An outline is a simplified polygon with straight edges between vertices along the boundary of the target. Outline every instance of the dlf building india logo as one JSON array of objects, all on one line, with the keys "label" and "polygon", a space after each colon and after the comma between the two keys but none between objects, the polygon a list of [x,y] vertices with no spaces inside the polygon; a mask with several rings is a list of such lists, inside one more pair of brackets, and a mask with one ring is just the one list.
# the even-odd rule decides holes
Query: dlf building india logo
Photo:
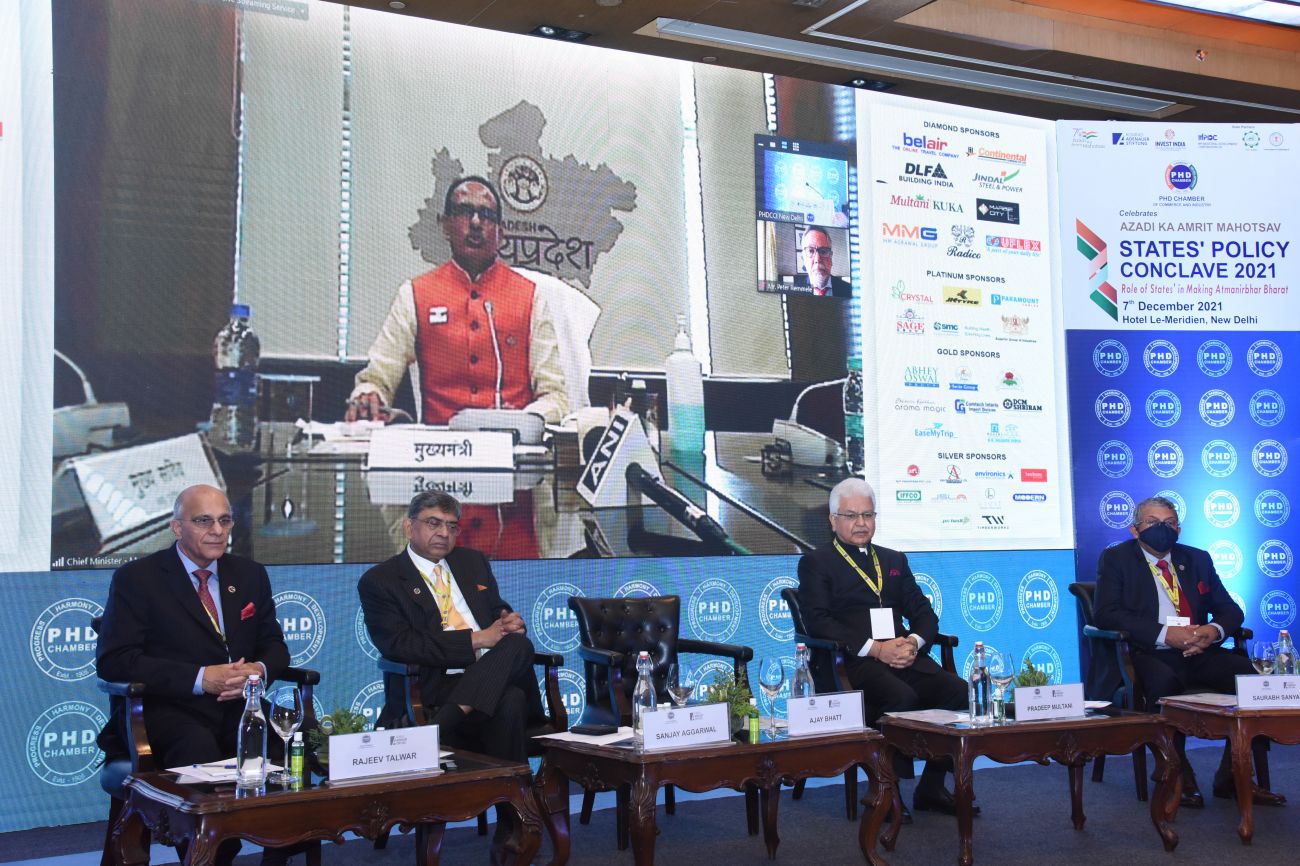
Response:
[{"label": "dlf building india logo", "polygon": [[1076,220],[1077,249],[1089,262],[1088,285],[1091,300],[1113,320],[1118,321],[1118,303],[1116,290],[1108,281],[1108,256],[1106,243],[1080,220]]}]

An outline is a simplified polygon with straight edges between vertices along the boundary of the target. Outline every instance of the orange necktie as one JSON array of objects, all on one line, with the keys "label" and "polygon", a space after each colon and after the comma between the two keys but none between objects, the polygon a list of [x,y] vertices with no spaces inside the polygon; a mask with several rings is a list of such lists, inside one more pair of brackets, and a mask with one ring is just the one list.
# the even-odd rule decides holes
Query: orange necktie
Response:
[{"label": "orange necktie", "polygon": [[462,630],[470,627],[453,603],[450,584],[440,563],[434,567],[434,580],[431,587],[437,601],[445,628],[452,630]]}]

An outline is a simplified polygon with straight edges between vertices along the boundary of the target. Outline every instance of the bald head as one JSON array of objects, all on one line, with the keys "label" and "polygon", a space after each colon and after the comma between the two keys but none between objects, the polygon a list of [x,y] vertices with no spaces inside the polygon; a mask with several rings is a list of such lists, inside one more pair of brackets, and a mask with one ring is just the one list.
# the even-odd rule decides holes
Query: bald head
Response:
[{"label": "bald head", "polygon": [[181,491],[176,498],[173,507],[173,518],[170,525],[180,551],[197,565],[205,567],[225,553],[228,544],[233,522],[229,503],[224,491],[209,485],[194,485]]}]

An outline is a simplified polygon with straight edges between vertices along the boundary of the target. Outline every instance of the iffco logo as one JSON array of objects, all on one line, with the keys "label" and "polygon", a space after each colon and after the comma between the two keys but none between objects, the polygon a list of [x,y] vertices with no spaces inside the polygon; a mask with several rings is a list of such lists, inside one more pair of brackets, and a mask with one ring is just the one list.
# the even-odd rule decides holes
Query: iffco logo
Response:
[{"label": "iffco logo", "polygon": [[1278,629],[1287,628],[1294,622],[1296,614],[1296,604],[1291,595],[1284,591],[1278,590],[1273,590],[1264,595],[1260,603],[1260,615],[1270,627]]},{"label": "iffco logo", "polygon": [[1181,191],[1194,190],[1198,182],[1198,175],[1194,166],[1189,163],[1174,163],[1167,166],[1164,175],[1164,179],[1167,187],[1172,190]]},{"label": "iffco logo", "polygon": [[538,598],[534,605],[531,623],[533,638],[547,649],[554,652],[566,652],[576,648],[579,642],[576,616],[568,606],[568,596],[586,597],[584,591],[574,584],[564,582],[549,585]]},{"label": "iffco logo", "polygon": [[1253,342],[1247,350],[1247,361],[1249,369],[1259,377],[1270,377],[1274,375],[1281,369],[1283,358],[1281,351],[1277,344],[1272,340],[1264,339]]},{"label": "iffco logo", "polygon": [[1231,491],[1220,489],[1211,492],[1206,497],[1203,504],[1203,512],[1206,519],[1211,525],[1217,528],[1227,528],[1233,526],[1240,517],[1240,505],[1238,499]]},{"label": "iffco logo", "polygon": [[1025,623],[1032,628],[1041,629],[1048,627],[1056,618],[1059,608],[1060,597],[1058,588],[1052,577],[1046,571],[1035,569],[1025,574],[1019,585],[1017,595],[1019,613]]},{"label": "iffco logo", "polygon": [[364,608],[358,607],[354,622],[354,636],[363,653],[370,659],[377,661],[380,657],[380,653],[371,640],[365,621]]},{"label": "iffco logo", "polygon": [[[785,588],[797,588],[799,582],[794,578],[787,576],[778,576],[768,582],[760,594],[759,605],[760,624],[769,637],[778,642],[788,642],[794,639],[794,628],[789,607],[781,593]],[[920,497],[919,491],[910,491],[915,493]]]},{"label": "iffco logo", "polygon": [[963,617],[969,626],[977,631],[988,631],[995,627],[1000,620],[1003,609],[1003,593],[998,581],[987,571],[976,571],[968,576],[963,584],[961,592],[961,605]]},{"label": "iffco logo", "polygon": [[1285,405],[1281,396],[1275,391],[1268,389],[1263,389],[1253,394],[1249,403],[1249,411],[1252,419],[1261,426],[1269,427],[1276,426],[1285,416]]},{"label": "iffco logo", "polygon": [[647,581],[638,579],[624,583],[614,593],[614,598],[655,598],[663,595],[656,586]]},{"label": "iffco logo", "polygon": [[937,580],[927,573],[917,572],[914,577],[918,586],[929,601],[936,617],[941,617],[943,608],[943,595]]},{"label": "iffco logo", "polygon": [[1202,449],[1201,462],[1203,470],[1208,474],[1216,478],[1223,478],[1232,474],[1235,470],[1238,461],[1236,449],[1231,443],[1221,439],[1209,441]]},{"label": "iffco logo", "polygon": [[1131,471],[1133,464],[1133,453],[1127,444],[1120,440],[1110,440],[1099,446],[1097,454],[1097,464],[1100,471],[1105,475],[1112,478],[1121,478],[1125,476]]},{"label": "iffco logo", "polygon": [[1051,644],[1044,642],[1036,642],[1027,649],[1022,660],[1022,667],[1025,662],[1032,663],[1035,669],[1044,672],[1051,684],[1059,684],[1063,682],[1063,665],[1058,652]]},{"label": "iffco logo", "polygon": [[1150,342],[1144,350],[1143,357],[1144,365],[1149,373],[1158,377],[1166,377],[1171,375],[1178,369],[1179,354],[1176,348],[1169,340],[1158,339]]},{"label": "iffco logo", "polygon": [[1134,501],[1128,494],[1122,491],[1109,491],[1100,499],[1099,510],[1103,523],[1110,528],[1121,529],[1128,527],[1132,522],[1131,518],[1134,506]]},{"label": "iffco logo", "polygon": [[360,715],[365,719],[365,731],[373,731],[385,702],[384,685],[382,679],[367,684],[356,694],[350,706],[350,711],[354,714]]},{"label": "iffco logo", "polygon": [[1203,394],[1199,402],[1199,410],[1200,416],[1205,423],[1212,427],[1223,427],[1230,423],[1235,415],[1235,405],[1231,397],[1226,391],[1219,389],[1211,389]]},{"label": "iffco logo", "polygon": [[44,609],[33,624],[29,639],[29,649],[33,660],[43,673],[52,679],[68,682],[85,679],[95,674],[95,656],[98,636],[91,624],[92,619],[103,615],[103,606],[94,601],[75,597],[61,600]]},{"label": "iffco logo", "polygon": [[1289,500],[1282,491],[1275,489],[1268,489],[1261,492],[1255,497],[1254,512],[1257,519],[1264,527],[1277,528],[1286,523],[1289,518],[1290,507]]},{"label": "iffco logo", "polygon": [[1146,416],[1153,425],[1160,427],[1170,427],[1177,423],[1181,416],[1181,404],[1178,398],[1173,392],[1166,389],[1159,389],[1151,394],[1147,399],[1145,405]]},{"label": "iffco logo", "polygon": [[1094,406],[1096,416],[1099,422],[1108,427],[1117,428],[1124,425],[1129,419],[1131,412],[1131,407],[1128,397],[1121,391],[1114,389],[1107,389],[1097,397]]},{"label": "iffco logo", "polygon": [[690,627],[697,638],[725,642],[736,632],[741,620],[741,603],[739,595],[730,583],[720,578],[709,578],[699,584],[691,594],[688,613]]},{"label": "iffco logo", "polygon": [[1150,446],[1147,457],[1148,466],[1152,473],[1161,478],[1175,477],[1182,469],[1184,464],[1184,455],[1179,445],[1171,440],[1159,440]]},{"label": "iffco logo", "polygon": [[1207,550],[1211,557],[1216,571],[1222,579],[1227,580],[1234,578],[1240,573],[1244,561],[1240,548],[1230,540],[1217,540],[1209,545]]},{"label": "iffco logo", "polygon": [[1259,474],[1265,477],[1276,477],[1284,471],[1288,462],[1286,449],[1278,440],[1266,439],[1257,443],[1252,450],[1252,465]]},{"label": "iffco logo", "polygon": [[1294,559],[1292,551],[1286,543],[1279,539],[1270,539],[1263,542],[1257,550],[1257,564],[1260,570],[1268,577],[1279,578],[1289,573],[1294,563]]},{"label": "iffco logo", "polygon": [[312,596],[296,590],[278,592],[273,596],[277,616],[280,622],[286,644],[291,654],[291,665],[302,666],[315,657],[323,645],[326,634],[326,623],[324,611]]},{"label": "iffco logo", "polygon": [[26,743],[26,755],[30,768],[42,781],[54,786],[65,787],[77,785],[98,774],[101,753],[96,744],[96,737],[107,721],[103,712],[92,704],[76,699],[55,704],[42,713],[30,729]]},{"label": "iffco logo", "polygon": [[1100,375],[1110,377],[1118,377],[1126,371],[1129,363],[1129,356],[1126,348],[1119,340],[1107,339],[1098,343],[1094,349],[1092,356],[1094,367]]},{"label": "iffco logo", "polygon": [[[560,700],[571,724],[582,716],[585,711],[586,680],[582,675],[572,670],[565,668],[560,668],[558,672],[558,679]],[[549,709],[546,705],[548,698],[546,690],[546,683],[544,679],[538,681],[538,687],[542,697],[543,704],[549,716]]]},{"label": "iffco logo", "polygon": [[1222,377],[1230,371],[1232,364],[1232,353],[1228,346],[1220,340],[1207,340],[1198,348],[1196,357],[1198,366],[1203,373],[1212,377]]}]

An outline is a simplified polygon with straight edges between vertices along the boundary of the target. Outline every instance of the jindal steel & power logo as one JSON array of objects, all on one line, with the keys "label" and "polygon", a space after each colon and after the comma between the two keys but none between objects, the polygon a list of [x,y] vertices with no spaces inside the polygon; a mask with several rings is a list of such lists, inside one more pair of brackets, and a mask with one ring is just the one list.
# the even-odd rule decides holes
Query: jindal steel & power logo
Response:
[{"label": "jindal steel & power logo", "polygon": [[1124,491],[1112,490],[1103,495],[1099,504],[1099,510],[1102,521],[1106,526],[1116,529],[1122,529],[1131,525],[1134,500]]},{"label": "jindal steel & power logo", "polygon": [[1045,642],[1036,642],[1027,648],[1022,658],[1022,668],[1025,662],[1031,662],[1037,670],[1043,671],[1048,677],[1049,683],[1058,684],[1063,683],[1063,665],[1059,653],[1052,644]]},{"label": "jindal steel & power logo", "polygon": [[1285,415],[1285,404],[1280,394],[1270,389],[1262,389],[1253,393],[1249,403],[1249,413],[1252,419],[1261,426],[1270,427],[1278,425],[1283,419]]},{"label": "jindal steel & power logo", "polygon": [[291,654],[291,665],[302,666],[315,657],[323,645],[326,635],[326,620],[324,610],[312,596],[296,590],[277,592],[273,597],[286,644]]},{"label": "jindal steel & power logo", "polygon": [[75,597],[63,599],[45,608],[36,618],[29,636],[29,650],[32,658],[40,670],[52,679],[69,682],[88,678],[95,673],[95,656],[98,636],[92,626],[92,619],[103,615],[103,606],[89,599]]},{"label": "jindal steel & power logo", "polygon": [[730,582],[719,578],[708,578],[696,586],[691,595],[688,610],[688,620],[693,633],[700,638],[717,641],[726,641],[735,633],[740,624],[742,611],[740,596]]},{"label": "jindal steel & power logo", "polygon": [[1240,517],[1240,504],[1235,494],[1225,489],[1219,489],[1210,492],[1205,498],[1203,505],[1203,513],[1208,523],[1217,528],[1227,528],[1233,526]]},{"label": "jindal steel & power logo", "polygon": [[1262,339],[1254,342],[1249,346],[1246,352],[1247,363],[1250,370],[1259,377],[1271,377],[1282,369],[1283,355],[1280,348],[1273,340]]},{"label": "jindal steel & power logo", "polygon": [[1229,476],[1235,471],[1238,459],[1235,447],[1228,441],[1221,439],[1208,441],[1202,449],[1201,458],[1202,469],[1209,475],[1216,478],[1223,478]]},{"label": "jindal steel & power logo", "polygon": [[1235,404],[1231,396],[1225,391],[1221,389],[1210,389],[1203,394],[1199,402],[1199,412],[1203,422],[1212,427],[1223,427],[1229,424],[1235,415]]},{"label": "jindal steel & power logo", "polygon": [[1037,629],[1047,628],[1055,619],[1059,610],[1060,594],[1055,581],[1049,573],[1039,569],[1035,569],[1026,573],[1020,581],[1017,592],[1017,600],[1019,612],[1023,621],[1032,628]]},{"label": "jindal steel & power logo", "polygon": [[1133,455],[1131,449],[1124,441],[1113,439],[1101,444],[1098,448],[1096,460],[1099,470],[1105,475],[1111,478],[1121,478],[1125,476],[1131,471],[1133,464]]},{"label": "jindal steel & power logo", "polygon": [[96,743],[96,737],[107,721],[105,714],[96,706],[80,700],[70,700],[55,704],[40,714],[29,731],[26,741],[26,756],[31,770],[43,781],[53,786],[66,787],[77,785],[96,775],[102,755]]},{"label": "jindal steel & power logo", "polygon": [[1002,589],[996,578],[988,572],[980,570],[972,573],[964,580],[961,592],[961,607],[963,618],[970,627],[977,631],[989,631],[997,625],[1002,615],[1004,603]]},{"label": "jindal steel & power logo", "polygon": [[[798,580],[789,576],[778,576],[769,581],[764,587],[759,597],[759,610],[760,624],[769,637],[778,642],[788,642],[794,639],[794,627],[789,607],[781,593],[784,588],[798,588]],[[919,499],[919,491],[908,491],[916,492]]]},{"label": "jindal steel & power logo", "polygon": [[654,598],[663,595],[656,586],[645,580],[637,579],[623,583],[614,593],[615,598]]},{"label": "jindal steel & power logo", "polygon": [[1094,367],[1098,373],[1104,376],[1113,378],[1121,375],[1127,370],[1129,362],[1129,355],[1126,347],[1120,341],[1113,339],[1106,339],[1099,342],[1094,348],[1092,355],[1092,359]]},{"label": "jindal steel & power logo", "polygon": [[[585,711],[586,703],[586,679],[580,674],[567,668],[560,668],[557,673],[560,700],[567,716],[570,726],[577,723]],[[544,708],[550,713],[545,678],[537,680]],[[683,678],[689,680],[688,675]]]},{"label": "jindal steel & power logo", "polygon": [[1276,489],[1267,489],[1257,494],[1254,504],[1254,512],[1257,519],[1262,525],[1271,528],[1277,528],[1286,523],[1289,518],[1290,508],[1288,497],[1281,491]]},{"label": "jindal steel & power logo", "polygon": [[1145,403],[1146,418],[1155,426],[1165,428],[1175,425],[1181,417],[1181,403],[1178,397],[1171,391],[1167,389],[1158,389],[1148,396]]},{"label": "jindal steel & power logo", "polygon": [[1203,342],[1198,349],[1196,357],[1199,369],[1206,375],[1212,377],[1222,377],[1230,371],[1232,366],[1232,353],[1227,344],[1220,340],[1213,339]]},{"label": "jindal steel & power logo", "polygon": [[1259,545],[1257,552],[1257,565],[1262,573],[1271,578],[1278,578],[1283,577],[1291,571],[1294,563],[1293,553],[1289,545],[1279,539],[1268,539]]},{"label": "jindal steel & power logo", "polygon": [[1170,341],[1163,339],[1156,339],[1147,344],[1143,352],[1143,358],[1144,366],[1151,375],[1158,377],[1167,377],[1171,375],[1178,369],[1179,355],[1177,348]]},{"label": "jindal steel & power logo", "polygon": [[1261,599],[1259,607],[1261,616],[1269,626],[1276,629],[1287,628],[1294,622],[1296,615],[1296,604],[1294,598],[1287,592],[1280,590],[1274,590],[1266,593]]},{"label": "jindal steel & power logo", "polygon": [[1149,447],[1147,456],[1148,466],[1151,472],[1160,478],[1169,478],[1175,476],[1182,470],[1184,463],[1184,456],[1180,446],[1171,440],[1157,440]]},{"label": "jindal steel & power logo", "polygon": [[545,588],[534,604],[530,632],[535,640],[547,649],[554,652],[566,652],[577,647],[580,641],[575,613],[568,607],[568,597],[573,596],[585,597],[583,589],[571,583],[561,582],[552,584]]},{"label": "jindal steel & power logo", "polygon": [[921,572],[915,572],[914,577],[919,588],[929,601],[936,617],[941,617],[943,608],[943,595],[937,580],[927,573]]},{"label": "jindal steel & power logo", "polygon": [[362,716],[366,720],[365,730],[373,730],[378,720],[384,705],[384,685],[382,680],[376,680],[369,683],[362,687],[353,698],[349,708],[351,712]]},{"label": "jindal steel & power logo", "polygon": [[369,658],[378,661],[380,654],[371,639],[365,621],[364,608],[358,607],[354,620],[354,636],[363,653]]},{"label": "jindal steel & power logo", "polygon": [[1271,439],[1266,439],[1258,442],[1252,449],[1252,467],[1263,477],[1275,477],[1281,474],[1287,468],[1288,456],[1285,446],[1277,440]]},{"label": "jindal steel & power logo", "polygon": [[1131,405],[1127,395],[1116,389],[1106,389],[1099,394],[1095,401],[1094,406],[1095,415],[1098,421],[1105,426],[1113,428],[1121,427],[1128,421],[1131,414]]},{"label": "jindal steel & power logo", "polygon": [[1243,564],[1242,550],[1233,542],[1224,538],[1213,542],[1207,547],[1207,551],[1211,557],[1215,570],[1222,579],[1229,580],[1236,577],[1241,571]]}]

